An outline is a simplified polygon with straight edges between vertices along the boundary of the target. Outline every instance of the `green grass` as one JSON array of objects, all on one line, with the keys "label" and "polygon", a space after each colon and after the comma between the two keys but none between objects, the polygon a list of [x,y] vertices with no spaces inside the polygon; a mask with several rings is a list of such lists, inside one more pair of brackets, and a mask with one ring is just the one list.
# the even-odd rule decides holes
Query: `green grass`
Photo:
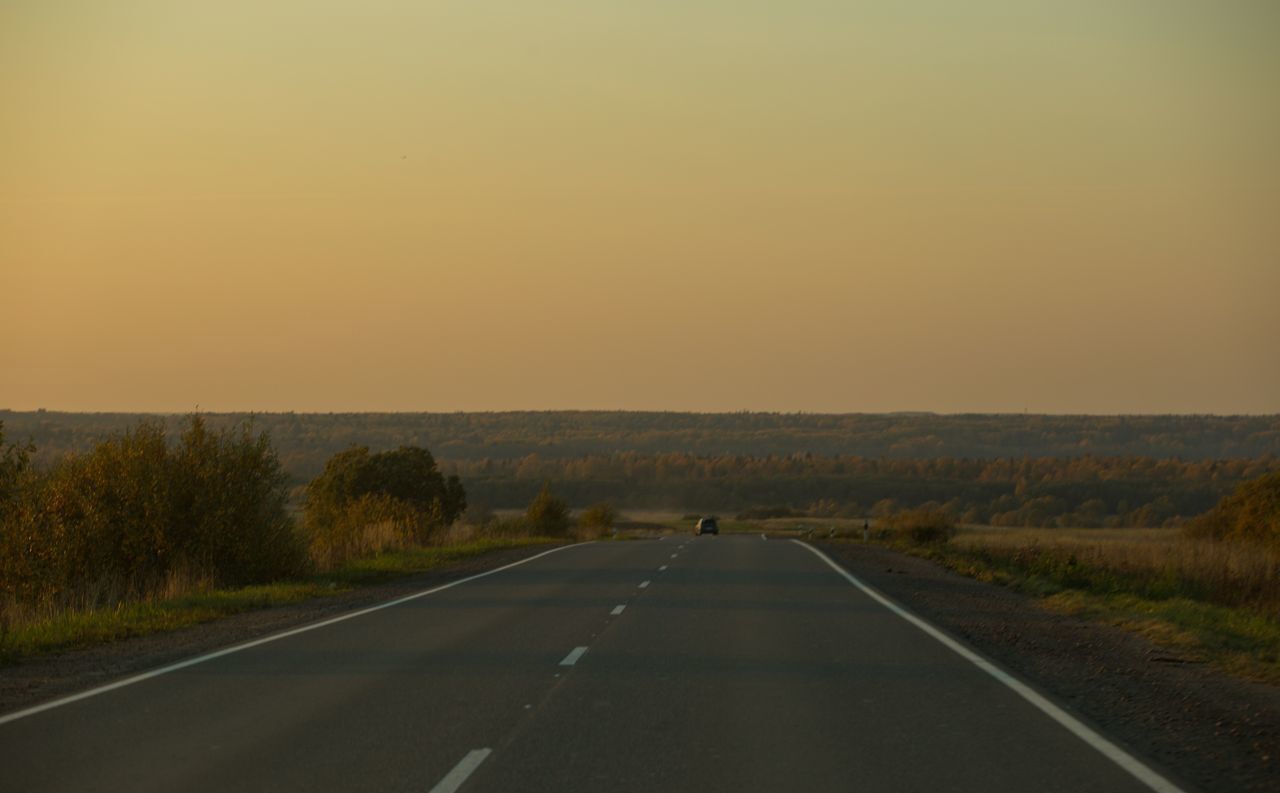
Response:
[{"label": "green grass", "polygon": [[354,560],[336,571],[306,579],[229,589],[203,590],[172,598],[123,604],[117,607],[82,611],[63,611],[30,617],[17,626],[0,627],[0,663],[10,663],[39,654],[83,648],[132,637],[176,630],[244,612],[324,597],[405,576],[430,571],[494,551],[539,544],[554,544],[562,541],[534,536],[530,538],[487,538],[452,546],[417,548]]},{"label": "green grass", "polygon": [[1185,598],[1155,600],[1126,594],[1096,594],[1074,590],[1067,590],[1045,598],[1044,605],[1050,610],[1077,615],[1114,625],[1139,633],[1158,645],[1170,649],[1172,659],[1190,662],[1210,662],[1236,675],[1273,684],[1280,684],[1280,622],[1261,614],[1242,609],[1224,607]]}]

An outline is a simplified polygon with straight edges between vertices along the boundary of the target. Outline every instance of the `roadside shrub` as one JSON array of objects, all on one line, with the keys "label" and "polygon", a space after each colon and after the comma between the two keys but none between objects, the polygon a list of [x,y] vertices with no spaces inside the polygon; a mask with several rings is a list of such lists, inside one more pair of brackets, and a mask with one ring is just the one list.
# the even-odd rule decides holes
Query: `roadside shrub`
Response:
[{"label": "roadside shrub", "polygon": [[601,536],[610,532],[618,518],[616,510],[609,503],[601,503],[584,510],[578,519],[578,535],[584,538],[592,538]]},{"label": "roadside shrub", "polygon": [[552,494],[548,485],[544,485],[541,490],[528,507],[526,513],[526,521],[529,529],[533,534],[556,537],[567,535],[570,524],[570,511],[567,503]]},{"label": "roadside shrub", "polygon": [[954,536],[956,531],[956,520],[950,512],[935,506],[927,505],[915,509],[896,512],[879,520],[878,524],[899,539],[909,543],[919,545],[944,543]]},{"label": "roadside shrub", "polygon": [[30,445],[5,444],[4,426],[0,421],[0,519],[4,515],[10,503],[16,494],[20,479],[28,467],[30,455],[34,448]]},{"label": "roadside shrub", "polygon": [[367,447],[356,447],[332,456],[321,473],[306,488],[305,525],[312,560],[323,570],[338,566],[356,556],[426,544],[461,517],[467,506],[464,488],[456,476],[443,477],[429,451],[419,447],[405,446],[393,451],[371,453]]},{"label": "roadside shrub", "polygon": [[312,563],[320,570],[333,570],[354,558],[410,548],[423,544],[420,539],[430,529],[423,525],[423,516],[408,503],[383,494],[366,494],[350,502],[331,516],[331,520],[320,530],[309,532],[309,550]]},{"label": "roadside shrub", "polygon": [[176,582],[236,585],[292,575],[304,568],[305,560],[286,509],[287,488],[284,473],[266,435],[253,435],[250,425],[211,433],[200,416],[192,415],[178,443],[171,447],[162,424],[144,423],[98,444],[89,453],[67,457],[45,472],[27,472],[19,477],[0,521],[0,598],[11,602],[55,608],[100,606],[172,592]]}]

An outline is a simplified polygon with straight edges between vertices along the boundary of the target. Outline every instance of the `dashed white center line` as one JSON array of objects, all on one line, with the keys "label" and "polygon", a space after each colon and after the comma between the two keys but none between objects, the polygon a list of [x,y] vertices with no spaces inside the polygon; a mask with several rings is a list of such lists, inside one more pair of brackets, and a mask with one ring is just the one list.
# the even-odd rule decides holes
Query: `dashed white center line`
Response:
[{"label": "dashed white center line", "polygon": [[611,612],[611,615],[614,616],[620,615],[626,607],[626,604],[616,606]]},{"label": "dashed white center line", "polygon": [[651,582],[649,580],[645,580],[639,584],[639,588],[647,588],[650,584]]},{"label": "dashed white center line", "polygon": [[670,558],[673,559],[677,558],[678,556],[678,554],[672,554]]},{"label": "dashed white center line", "polygon": [[492,752],[491,748],[484,748],[471,751],[438,783],[428,793],[453,793],[461,787],[467,779]]},{"label": "dashed white center line", "polygon": [[660,572],[661,571],[665,571],[669,568],[668,567],[667,565],[663,565],[658,568]]},{"label": "dashed white center line", "polygon": [[560,666],[574,666],[580,658],[587,652],[588,648],[585,646],[580,646],[575,648],[560,662]]}]

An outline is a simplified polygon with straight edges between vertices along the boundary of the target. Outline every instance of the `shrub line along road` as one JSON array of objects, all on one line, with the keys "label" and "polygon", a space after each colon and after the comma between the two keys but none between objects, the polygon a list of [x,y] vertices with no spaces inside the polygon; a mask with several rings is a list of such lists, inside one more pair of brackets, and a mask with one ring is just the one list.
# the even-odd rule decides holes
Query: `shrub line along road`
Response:
[{"label": "shrub line along road", "polygon": [[1175,791],[1179,788],[1029,687],[855,579],[816,549],[801,543],[764,541],[754,535],[572,545],[395,601],[234,647],[0,718],[0,786],[3,790],[256,791],[674,791],[757,790],[978,791]]}]

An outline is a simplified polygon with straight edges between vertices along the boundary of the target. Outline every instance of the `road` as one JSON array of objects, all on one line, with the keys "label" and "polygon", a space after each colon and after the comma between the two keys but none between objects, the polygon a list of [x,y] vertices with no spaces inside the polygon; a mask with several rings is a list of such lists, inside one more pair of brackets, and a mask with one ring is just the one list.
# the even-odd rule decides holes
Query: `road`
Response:
[{"label": "road", "polygon": [[755,535],[596,543],[559,549],[518,565],[409,600],[263,643],[33,713],[0,717],[0,791],[24,791],[467,791],[1141,791],[1177,789],[1082,724],[1053,719],[1054,706],[960,653],[866,592],[805,545]]}]

